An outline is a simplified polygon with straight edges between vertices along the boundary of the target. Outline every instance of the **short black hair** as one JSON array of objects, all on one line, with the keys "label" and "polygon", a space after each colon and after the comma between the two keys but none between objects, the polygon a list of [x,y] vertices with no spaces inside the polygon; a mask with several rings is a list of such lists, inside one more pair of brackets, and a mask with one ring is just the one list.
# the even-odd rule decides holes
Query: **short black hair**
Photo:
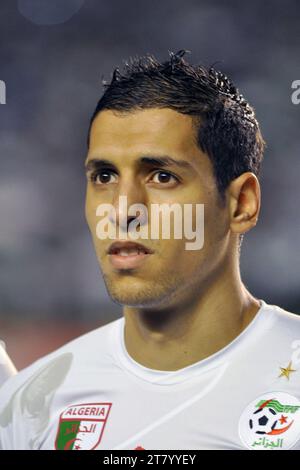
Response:
[{"label": "short black hair", "polygon": [[201,65],[191,65],[183,57],[187,50],[182,49],[175,53],[169,51],[169,60],[161,63],[152,55],[131,58],[124,63],[124,69],[121,73],[118,67],[114,69],[110,84],[102,79],[102,83],[105,91],[99,101],[91,118],[88,133],[88,147],[89,143],[91,126],[98,113],[104,110],[112,110],[122,113],[126,113],[149,108],[169,108],[181,113],[192,116],[197,129],[197,143],[202,150],[207,153],[212,162],[218,190],[222,196],[231,181],[246,171],[250,171],[259,176],[265,143],[255,116],[254,110],[240,93],[229,78],[212,66],[208,68]]}]

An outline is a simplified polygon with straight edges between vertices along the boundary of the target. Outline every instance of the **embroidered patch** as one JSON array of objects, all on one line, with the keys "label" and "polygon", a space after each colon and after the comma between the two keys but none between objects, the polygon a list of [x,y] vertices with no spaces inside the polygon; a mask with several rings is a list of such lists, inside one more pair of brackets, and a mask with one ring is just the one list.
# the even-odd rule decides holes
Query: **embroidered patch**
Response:
[{"label": "embroidered patch", "polygon": [[300,438],[300,401],[296,397],[284,392],[270,392],[260,396],[254,400],[246,407],[241,416],[239,423],[239,434],[242,441],[247,447],[253,450],[278,450],[291,448]]},{"label": "embroidered patch", "polygon": [[101,441],[112,403],[87,403],[81,404],[71,405],[61,413],[59,423],[55,444],[55,448],[58,450],[93,450],[98,446]]}]

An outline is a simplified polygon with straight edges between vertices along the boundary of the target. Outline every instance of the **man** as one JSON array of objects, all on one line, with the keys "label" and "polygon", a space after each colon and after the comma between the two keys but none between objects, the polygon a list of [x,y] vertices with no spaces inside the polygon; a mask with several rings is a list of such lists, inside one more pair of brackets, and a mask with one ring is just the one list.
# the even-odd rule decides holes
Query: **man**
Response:
[{"label": "man", "polygon": [[[256,298],[245,287],[240,277],[239,256],[242,236],[257,223],[260,207],[259,171],[264,149],[264,142],[253,110],[227,77],[215,70],[189,64],[183,57],[185,51],[179,51],[162,64],[151,56],[131,61],[122,73],[116,69],[91,119],[86,162],[87,179],[86,216],[108,292],[114,301],[124,306],[122,317],[75,340],[31,365],[5,384],[0,394],[0,417],[1,441],[4,449],[59,449],[70,450],[95,449],[300,449],[300,319],[295,315]],[[200,249],[187,249],[187,235],[164,237],[161,228],[151,236],[137,239],[129,235],[144,234],[157,227],[147,214],[157,204],[192,209],[184,227],[190,222],[199,229]],[[203,243],[197,219],[197,207],[204,207]],[[106,230],[99,217],[108,207]],[[133,210],[136,204],[141,210],[134,215]],[[109,237],[115,228],[118,237]]]},{"label": "man", "polygon": [[11,360],[6,352],[5,347],[5,343],[0,340],[0,388],[6,380],[17,372],[16,369]]}]

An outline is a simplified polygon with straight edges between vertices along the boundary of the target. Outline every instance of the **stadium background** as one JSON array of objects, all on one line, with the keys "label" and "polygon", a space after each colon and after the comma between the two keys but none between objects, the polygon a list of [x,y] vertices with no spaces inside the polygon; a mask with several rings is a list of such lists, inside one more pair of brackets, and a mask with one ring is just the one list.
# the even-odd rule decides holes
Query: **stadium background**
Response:
[{"label": "stadium background", "polygon": [[262,176],[262,210],[258,226],[244,238],[241,265],[244,282],[256,296],[295,312],[300,312],[299,261],[300,219],[299,214],[300,190],[299,126],[300,107],[291,102],[291,83],[300,78],[300,3],[292,0],[263,2],[256,0],[250,2],[197,0],[144,0],[2,0],[0,8],[0,79],[6,83],[6,103],[0,107],[0,336],[6,343],[8,352],[19,369],[72,338],[121,316],[121,308],[110,301],[102,280],[84,217],[85,180],[83,165],[86,152],[86,134],[89,118],[102,91],[101,76],[109,80],[112,69],[130,56],[152,53],[162,60],[167,59],[169,50],[174,51],[184,48],[193,52],[186,57],[190,62],[210,65],[219,61],[218,67],[231,76],[248,100],[254,105],[267,146]]}]

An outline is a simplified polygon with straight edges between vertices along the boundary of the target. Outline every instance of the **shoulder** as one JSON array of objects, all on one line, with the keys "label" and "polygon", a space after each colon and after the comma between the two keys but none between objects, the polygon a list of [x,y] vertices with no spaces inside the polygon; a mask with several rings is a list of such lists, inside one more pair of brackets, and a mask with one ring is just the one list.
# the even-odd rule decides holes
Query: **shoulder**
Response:
[{"label": "shoulder", "polygon": [[12,377],[8,378],[0,389],[0,448],[9,449],[25,449],[32,448],[40,423],[43,419],[47,420],[47,414],[50,406],[58,389],[63,385],[80,381],[87,373],[87,369],[94,377],[94,371],[106,367],[111,367],[112,359],[110,338],[122,320],[121,318],[98,328],[73,340],[51,353],[44,356]]},{"label": "shoulder", "polygon": [[300,332],[300,315],[289,311],[284,308],[277,305],[269,304],[263,301],[263,308],[266,314],[270,316],[277,326],[281,328],[282,333],[289,333],[293,334],[296,332]]},{"label": "shoulder", "polygon": [[97,362],[97,366],[108,361],[110,356],[110,337],[123,319],[120,318],[87,333],[67,343],[61,347],[37,360],[13,376],[9,377],[0,389],[0,413],[4,404],[11,400],[17,393],[25,388],[30,388],[30,385],[34,383],[34,389],[42,391],[45,386],[56,388],[61,384],[74,364],[76,364],[76,370],[85,367],[93,361]]},{"label": "shoulder", "polygon": [[283,355],[291,353],[293,361],[297,355],[297,363],[298,361],[298,354],[300,360],[300,315],[289,311],[277,305],[268,304],[262,300],[262,306],[261,327],[264,332],[264,348],[270,347],[274,354],[279,354],[281,351]]}]

